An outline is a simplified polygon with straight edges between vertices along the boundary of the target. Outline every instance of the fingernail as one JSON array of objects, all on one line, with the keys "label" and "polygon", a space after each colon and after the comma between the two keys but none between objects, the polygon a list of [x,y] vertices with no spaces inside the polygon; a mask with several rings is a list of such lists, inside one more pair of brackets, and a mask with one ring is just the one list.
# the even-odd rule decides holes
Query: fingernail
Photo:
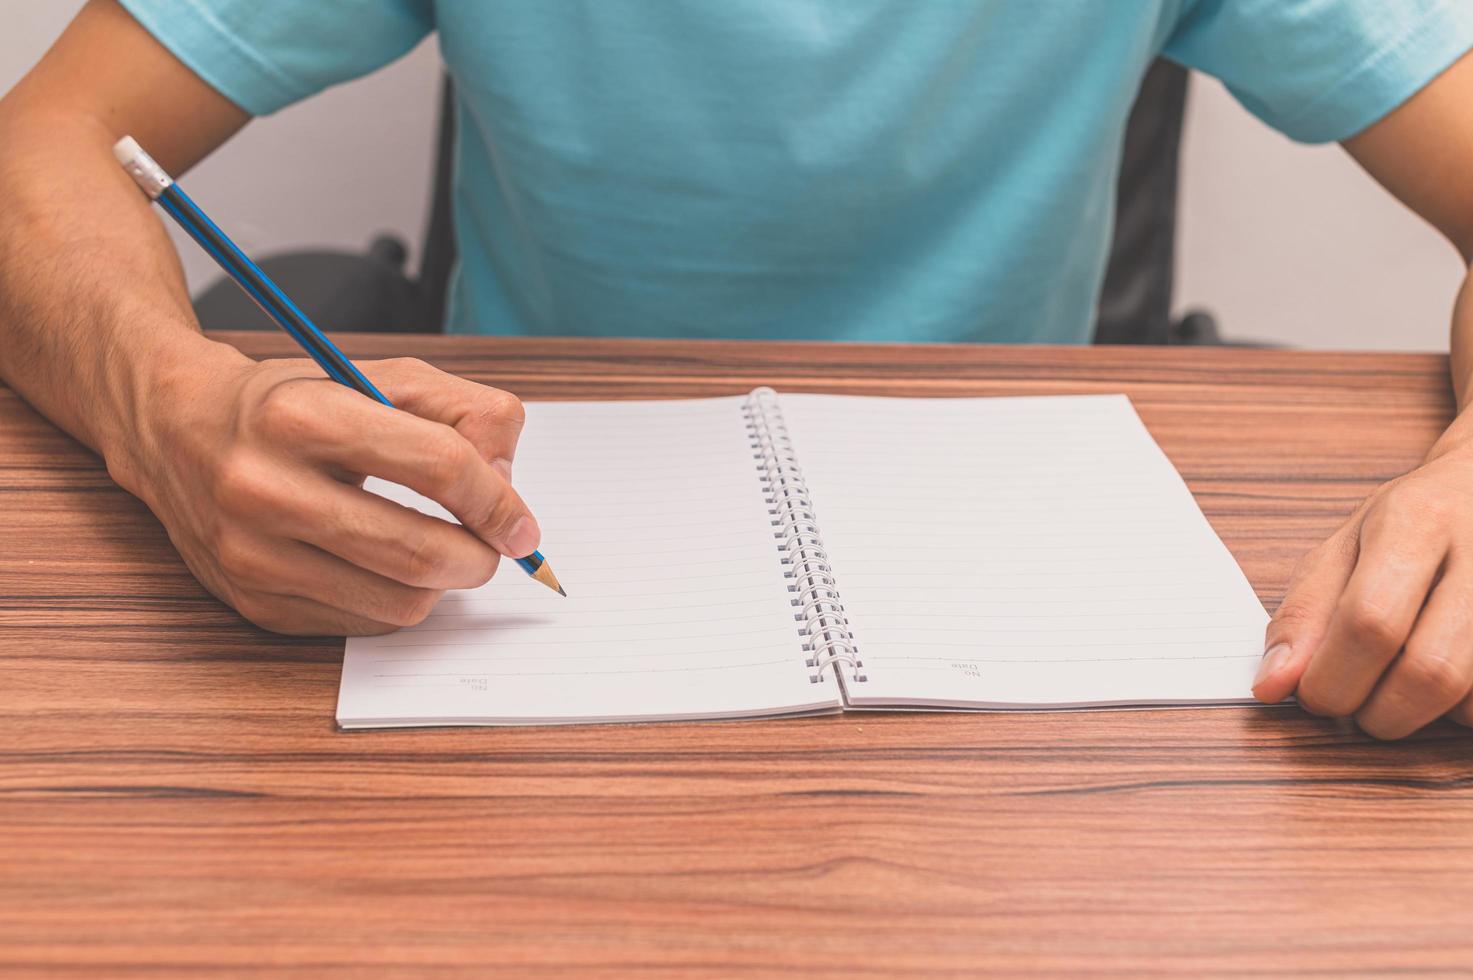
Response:
[{"label": "fingernail", "polygon": [[536,550],[540,539],[540,530],[534,519],[529,515],[525,515],[520,518],[511,531],[506,537],[503,543],[505,553],[512,557],[524,557]]},{"label": "fingernail", "polygon": [[512,465],[510,460],[498,457],[491,460],[491,465],[505,478],[507,482],[511,482],[512,476]]},{"label": "fingernail", "polygon": [[1288,643],[1281,642],[1268,649],[1264,655],[1254,681],[1254,687],[1274,674],[1289,658],[1292,649]]}]

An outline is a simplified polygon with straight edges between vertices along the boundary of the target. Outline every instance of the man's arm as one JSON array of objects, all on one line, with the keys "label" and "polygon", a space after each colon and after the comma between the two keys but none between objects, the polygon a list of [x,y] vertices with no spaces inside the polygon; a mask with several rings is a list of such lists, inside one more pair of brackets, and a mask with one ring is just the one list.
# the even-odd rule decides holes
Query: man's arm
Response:
[{"label": "man's arm", "polygon": [[[1330,539],[1302,559],[1267,633],[1266,652],[1254,693],[1272,703],[1296,692],[1300,703],[1317,714],[1352,717],[1368,732],[1382,738],[1401,738],[1444,714],[1473,725],[1473,409],[1473,272],[1471,268],[1454,311],[1451,333],[1451,367],[1459,414],[1417,469],[1377,490]],[[1396,111],[1344,145],[1355,158],[1392,193],[1443,232],[1469,263],[1473,263],[1473,56],[1472,52]]]},{"label": "man's arm", "polygon": [[[200,582],[262,626],[294,633],[379,632],[423,619],[444,588],[476,586],[492,576],[499,552],[521,557],[537,546],[537,525],[506,480],[523,417],[516,398],[407,360],[363,365],[365,372],[403,411],[394,411],[327,380],[311,361],[256,362],[199,334],[179,262],[156,214],[112,157],[111,145],[131,133],[169,170],[181,173],[247,123],[248,116],[197,77],[111,0],[92,0],[30,74],[0,101],[0,336],[0,376],[45,415],[103,456],[114,479],[149,505]],[[358,484],[369,474],[405,484],[443,503],[465,528],[419,514],[363,492]]]},{"label": "man's arm", "polygon": [[[171,57],[120,7],[110,2],[88,4],[43,60],[0,103],[0,198],[7,202],[0,216],[0,269],[4,270],[0,301],[0,368],[7,382],[51,419],[100,453],[121,439],[116,428],[135,415],[143,379],[135,375],[160,363],[195,363],[218,355],[196,329],[178,258],[163,228],[110,155],[113,133],[129,128],[166,168],[179,172],[195,163],[249,121],[247,116]],[[108,463],[123,465],[120,453]]]}]

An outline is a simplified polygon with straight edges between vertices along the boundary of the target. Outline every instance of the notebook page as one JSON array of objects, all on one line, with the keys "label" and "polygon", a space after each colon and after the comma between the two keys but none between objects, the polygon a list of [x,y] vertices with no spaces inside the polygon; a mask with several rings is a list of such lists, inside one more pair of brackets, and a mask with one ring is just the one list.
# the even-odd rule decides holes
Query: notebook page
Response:
[{"label": "notebook page", "polygon": [[1247,700],[1268,619],[1249,584],[1124,396],[966,399],[887,399],[783,394],[781,399],[868,680],[846,685],[850,704],[977,707],[1216,702]]},{"label": "notebook page", "polygon": [[[439,724],[517,724],[751,716],[838,708],[834,686],[812,684],[740,410],[742,398],[674,402],[534,403],[527,405],[527,422],[515,462],[515,484],[543,527],[542,549],[569,593],[566,600],[533,581],[507,559],[486,587],[447,594],[424,624],[386,636],[348,640],[337,714],[343,727]],[[377,482],[370,487],[397,501],[448,518],[440,507],[399,486]]]}]

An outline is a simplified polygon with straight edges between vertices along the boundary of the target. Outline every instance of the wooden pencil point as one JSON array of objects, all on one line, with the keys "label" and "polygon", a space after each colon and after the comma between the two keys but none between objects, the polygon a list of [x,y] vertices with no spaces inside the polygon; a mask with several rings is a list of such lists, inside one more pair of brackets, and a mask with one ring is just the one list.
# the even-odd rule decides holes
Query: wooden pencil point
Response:
[{"label": "wooden pencil point", "polygon": [[566,597],[566,593],[553,572],[549,563],[544,560],[531,577],[548,588],[553,590]]}]

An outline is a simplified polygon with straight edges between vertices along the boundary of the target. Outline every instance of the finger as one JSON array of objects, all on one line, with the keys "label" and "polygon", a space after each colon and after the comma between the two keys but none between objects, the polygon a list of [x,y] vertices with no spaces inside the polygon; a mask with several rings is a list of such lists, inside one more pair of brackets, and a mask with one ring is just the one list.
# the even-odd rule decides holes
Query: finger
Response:
[{"label": "finger", "polygon": [[1461,567],[1449,565],[1417,619],[1401,656],[1393,663],[1355,718],[1364,731],[1380,739],[1397,739],[1410,734],[1466,702],[1473,689],[1473,614],[1469,599],[1473,592],[1473,575]]},{"label": "finger", "polygon": [[435,590],[475,588],[488,582],[498,566],[499,552],[460,526],[413,510],[358,488],[321,476],[295,498],[270,528],[287,537],[304,542],[369,571],[407,585]]},{"label": "finger", "polygon": [[220,509],[267,536],[294,539],[312,545],[366,569],[408,585],[430,589],[471,588],[484,584],[495,571],[499,556],[495,549],[461,527],[400,505],[308,469],[273,467],[261,459],[243,458],[225,469],[218,491]]},{"label": "finger", "polygon": [[509,557],[523,557],[536,549],[541,532],[526,506],[497,469],[485,461],[478,449],[452,427],[385,406],[338,385],[299,379],[278,384],[261,402],[259,422],[266,436],[282,452],[314,459],[348,473],[376,476],[411,488],[445,506],[471,532]]},{"label": "finger", "polygon": [[365,363],[363,370],[396,406],[423,418],[451,426],[475,446],[485,461],[498,465],[508,480],[518,440],[525,421],[525,411],[520,399],[508,392],[449,374],[412,357]]},{"label": "finger", "polygon": [[[439,590],[415,588],[389,579],[299,542],[267,538],[262,535],[238,532],[221,536],[216,545],[216,562],[236,590],[259,596],[305,598],[352,617],[398,627],[422,622],[443,594]],[[269,614],[269,607],[257,611]]]},{"label": "finger", "polygon": [[1302,706],[1314,713],[1336,717],[1352,716],[1365,702],[1380,678],[1404,645],[1445,557],[1445,539],[1437,524],[1418,511],[1389,496],[1369,511],[1362,526],[1360,550],[1355,568],[1339,600],[1322,643],[1311,658],[1298,685],[1297,696]]},{"label": "finger", "polygon": [[515,559],[533,553],[540,540],[540,529],[529,509],[499,470],[484,461],[468,441],[448,427],[425,423],[434,428],[410,443],[384,439],[345,452],[337,462],[351,466],[350,459],[367,466],[366,472],[406,486],[443,505],[468,530],[500,552]]},{"label": "finger", "polygon": [[1265,653],[1253,685],[1253,693],[1259,700],[1270,704],[1277,703],[1293,693],[1306,666],[1321,642],[1338,599],[1351,575],[1358,549],[1358,518],[1351,518],[1353,522],[1301,558],[1292,576],[1285,596],[1266,629]]}]

